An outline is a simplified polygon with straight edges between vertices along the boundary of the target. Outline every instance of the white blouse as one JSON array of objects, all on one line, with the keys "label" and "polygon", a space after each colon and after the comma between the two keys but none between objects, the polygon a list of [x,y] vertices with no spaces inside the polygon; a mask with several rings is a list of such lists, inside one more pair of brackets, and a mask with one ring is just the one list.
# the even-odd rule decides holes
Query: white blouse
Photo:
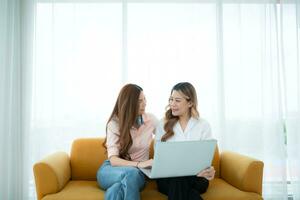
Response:
[{"label": "white blouse", "polygon": [[[189,120],[187,125],[184,131],[182,129],[179,122],[176,123],[173,129],[174,133],[174,135],[167,140],[169,141],[187,141],[200,140],[204,140],[213,139],[211,131],[211,128],[208,122],[204,119],[200,118],[198,119],[191,117]],[[156,128],[155,140],[161,140],[161,138],[165,133],[165,131],[163,127],[164,125],[164,120],[161,120]]]}]

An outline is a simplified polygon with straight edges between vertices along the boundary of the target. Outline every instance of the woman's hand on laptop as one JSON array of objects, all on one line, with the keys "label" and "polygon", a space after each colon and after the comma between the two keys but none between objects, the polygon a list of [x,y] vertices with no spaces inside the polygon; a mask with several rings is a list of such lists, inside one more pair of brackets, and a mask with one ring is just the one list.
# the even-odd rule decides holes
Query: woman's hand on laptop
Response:
[{"label": "woman's hand on laptop", "polygon": [[143,161],[138,164],[138,168],[151,168],[152,167],[153,159],[148,159],[150,160]]},{"label": "woman's hand on laptop", "polygon": [[196,175],[199,177],[203,177],[207,179],[208,180],[212,180],[214,178],[215,174],[215,170],[213,166],[210,167],[205,169],[201,171]]}]

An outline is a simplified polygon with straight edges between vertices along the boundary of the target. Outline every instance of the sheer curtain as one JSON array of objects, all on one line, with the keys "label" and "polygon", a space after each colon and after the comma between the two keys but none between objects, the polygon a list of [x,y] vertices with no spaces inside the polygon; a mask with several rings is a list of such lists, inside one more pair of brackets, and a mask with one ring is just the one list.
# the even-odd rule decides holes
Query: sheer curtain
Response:
[{"label": "sheer curtain", "polygon": [[300,136],[300,124],[299,126],[300,118],[300,80],[299,51],[299,45],[300,11],[300,7],[299,1],[291,1],[287,2],[281,1],[281,27],[282,33],[281,37],[282,47],[282,54],[283,58],[282,62],[283,66],[283,74],[285,93],[285,104],[284,115],[286,124],[285,131],[287,136],[288,170],[288,175],[291,187],[290,190],[292,194],[294,200],[299,200],[300,198]]},{"label": "sheer curtain", "polygon": [[0,0],[0,112],[0,161],[0,199],[29,199],[29,197],[34,191],[30,184],[32,184],[32,166],[30,160],[30,155],[28,151],[29,143],[29,133],[31,106],[31,76],[33,49],[33,39],[34,33],[33,29],[34,21],[34,0]]},{"label": "sheer curtain", "polygon": [[[122,60],[121,45],[122,40],[121,9],[122,7],[120,3],[73,3],[66,2],[56,3],[41,2],[37,4],[35,31],[35,63],[33,69],[33,75],[32,79],[33,83],[32,100],[33,106],[32,110],[31,131],[31,136],[34,140],[35,145],[32,150],[37,153],[38,158],[57,150],[69,151],[70,143],[77,137],[97,137],[105,135],[105,125],[107,117],[110,113],[119,89],[121,87],[122,73],[121,68]],[[50,141],[46,143],[42,143],[39,141]]]},{"label": "sheer curtain", "polygon": [[223,68],[224,72],[223,76],[224,84],[223,88],[224,100],[223,104],[224,106],[221,142],[224,149],[229,149],[249,155],[260,159],[264,161],[264,178],[263,191],[265,199],[287,199],[286,152],[283,115],[282,106],[282,88],[281,73],[280,40],[279,36],[280,32],[279,26],[277,4],[275,3],[247,4],[223,4]]},{"label": "sheer curtain", "polygon": [[[31,157],[30,161],[32,165],[44,156],[59,150],[69,152],[74,139],[82,137],[99,137],[105,135],[105,124],[114,104],[122,84],[122,11],[122,3],[90,2],[86,3],[58,2],[52,1],[48,2],[36,2],[35,34],[34,43],[35,53],[32,71],[32,104],[30,126],[30,145],[29,149]],[[30,186],[34,189],[34,182],[30,182]],[[36,196],[33,189],[31,195]]]},{"label": "sheer curtain", "polygon": [[22,195],[19,191],[22,191],[22,182],[20,178],[23,174],[23,157],[22,155],[23,145],[22,141],[21,120],[21,56],[20,52],[21,46],[20,35],[21,37],[20,6],[20,1],[16,0],[1,0],[0,3],[0,111],[0,144],[1,148],[0,153],[0,158],[1,162],[0,167],[0,199],[21,199]]},{"label": "sheer curtain", "polygon": [[[261,159],[265,162],[263,193],[265,199],[287,199],[288,195],[287,183],[286,150],[286,144],[284,131],[282,67],[280,29],[280,8],[276,1],[259,2],[235,1],[217,1],[210,3],[191,3],[187,4],[165,3],[128,3],[128,78],[137,82],[146,81],[146,87],[152,102],[157,100],[156,104],[148,106],[161,116],[171,88],[176,82],[187,80],[191,82],[196,86],[200,103],[200,113],[212,123],[214,134],[219,140],[219,144],[222,150],[231,150]],[[145,68],[147,73],[140,73],[141,66]],[[155,12],[155,16],[150,15]]]}]

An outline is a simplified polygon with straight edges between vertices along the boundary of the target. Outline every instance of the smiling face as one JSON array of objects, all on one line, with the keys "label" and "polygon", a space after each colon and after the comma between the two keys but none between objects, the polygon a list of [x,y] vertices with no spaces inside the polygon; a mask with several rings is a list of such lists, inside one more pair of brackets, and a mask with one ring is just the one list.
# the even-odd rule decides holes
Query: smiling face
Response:
[{"label": "smiling face", "polygon": [[192,105],[192,104],[189,99],[189,97],[185,96],[182,92],[174,90],[173,90],[169,99],[169,106],[172,112],[173,117],[174,116],[181,117],[187,115],[189,116],[190,114],[190,109]]},{"label": "smiling face", "polygon": [[138,104],[139,102],[139,113],[138,111],[139,115],[141,115],[145,113],[146,102],[146,99],[144,94],[143,91],[141,91],[139,97]]}]

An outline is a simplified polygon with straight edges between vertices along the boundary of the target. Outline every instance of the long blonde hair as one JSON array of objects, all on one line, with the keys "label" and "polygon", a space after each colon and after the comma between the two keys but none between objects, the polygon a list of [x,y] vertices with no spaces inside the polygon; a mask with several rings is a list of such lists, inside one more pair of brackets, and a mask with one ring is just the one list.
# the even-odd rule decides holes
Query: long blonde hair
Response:
[{"label": "long blonde hair", "polygon": [[140,94],[143,90],[141,87],[135,84],[126,84],[120,91],[116,102],[112,112],[107,122],[106,127],[106,137],[103,146],[107,149],[106,145],[107,137],[107,126],[110,121],[114,120],[118,121],[120,137],[119,135],[119,142],[120,146],[119,153],[119,157],[127,160],[131,160],[130,156],[128,153],[128,151],[132,145],[132,138],[130,132],[130,130],[134,124],[138,115],[139,107],[139,98]]},{"label": "long blonde hair", "polygon": [[[198,104],[197,100],[197,96],[196,91],[194,87],[191,83],[187,82],[182,82],[178,83],[172,88],[171,93],[171,95],[174,90],[180,92],[186,96],[186,98],[184,98],[192,104],[192,106],[190,108],[190,114],[192,117],[199,118],[199,113],[197,109],[197,104]],[[168,139],[174,135],[173,127],[177,122],[179,119],[179,117],[173,115],[169,105],[167,106],[167,110],[165,114],[164,122],[164,126],[165,134],[162,136],[161,141],[167,141]]]}]

